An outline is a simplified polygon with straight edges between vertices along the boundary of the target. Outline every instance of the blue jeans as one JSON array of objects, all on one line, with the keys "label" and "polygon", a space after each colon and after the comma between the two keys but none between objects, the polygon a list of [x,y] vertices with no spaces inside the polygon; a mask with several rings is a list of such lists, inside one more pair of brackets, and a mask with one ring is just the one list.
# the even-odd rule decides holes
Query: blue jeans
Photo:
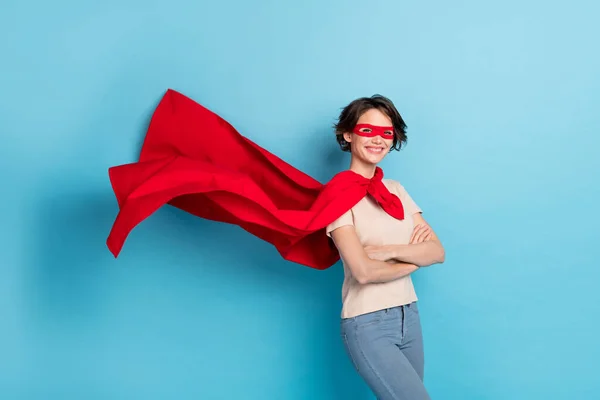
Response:
[{"label": "blue jeans", "polygon": [[390,308],[341,320],[341,334],[348,354],[358,372],[377,397],[382,400],[421,400],[430,399],[423,382],[424,372],[424,358],[422,332],[417,304],[414,302],[407,305]]}]

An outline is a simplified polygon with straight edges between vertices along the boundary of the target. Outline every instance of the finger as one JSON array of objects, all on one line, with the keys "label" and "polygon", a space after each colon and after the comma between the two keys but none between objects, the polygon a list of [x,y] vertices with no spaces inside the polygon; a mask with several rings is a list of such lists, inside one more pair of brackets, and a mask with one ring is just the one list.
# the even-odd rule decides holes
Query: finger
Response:
[{"label": "finger", "polygon": [[390,257],[388,253],[378,253],[377,256],[377,260],[382,261],[386,261],[390,259]]},{"label": "finger", "polygon": [[431,234],[431,232],[432,232],[430,227],[427,227],[426,231],[423,234],[421,240],[421,242],[424,242],[428,240],[428,238]]},{"label": "finger", "polygon": [[426,227],[419,232],[416,238],[416,242],[418,243],[422,243],[429,232],[431,230],[427,227]]},{"label": "finger", "polygon": [[411,242],[417,243],[420,236],[425,228],[425,226],[423,225],[417,225],[414,230],[413,233],[412,237]]},{"label": "finger", "polygon": [[419,223],[418,225],[416,225],[413,229],[410,240],[410,242],[411,244],[414,240],[416,232],[418,231],[421,226]]},{"label": "finger", "polygon": [[411,240],[414,239],[415,233],[418,229],[421,226],[417,224],[417,225],[414,226],[411,234]]},{"label": "finger", "polygon": [[421,243],[426,235],[428,231],[429,230],[425,227],[426,228],[421,229],[417,236],[416,241],[417,239],[417,243]]},{"label": "finger", "polygon": [[415,228],[412,233],[411,236],[409,243],[412,244],[414,243],[416,234],[417,233],[417,229]]},{"label": "finger", "polygon": [[368,253],[375,253],[380,252],[380,250],[378,246],[368,245],[370,246],[365,247],[365,251]]}]

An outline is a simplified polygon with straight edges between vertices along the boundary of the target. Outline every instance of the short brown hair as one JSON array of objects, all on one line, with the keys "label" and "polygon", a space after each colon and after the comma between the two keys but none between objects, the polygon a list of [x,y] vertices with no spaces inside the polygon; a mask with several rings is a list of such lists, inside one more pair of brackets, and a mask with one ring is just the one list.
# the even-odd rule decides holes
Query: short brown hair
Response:
[{"label": "short brown hair", "polygon": [[403,119],[391,100],[384,96],[377,94],[370,97],[364,97],[356,99],[346,106],[341,112],[337,122],[334,126],[337,140],[342,151],[350,151],[350,143],[346,141],[343,135],[346,132],[351,132],[362,114],[370,109],[377,109],[385,114],[391,119],[394,129],[394,139],[390,150],[399,150],[407,141],[406,129],[407,127]]}]

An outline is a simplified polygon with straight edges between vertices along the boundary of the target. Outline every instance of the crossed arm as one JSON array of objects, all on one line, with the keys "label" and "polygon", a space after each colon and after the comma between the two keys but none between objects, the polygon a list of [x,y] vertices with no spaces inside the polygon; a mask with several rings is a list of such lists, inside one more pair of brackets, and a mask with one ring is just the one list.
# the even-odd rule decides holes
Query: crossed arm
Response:
[{"label": "crossed arm", "polygon": [[415,226],[409,245],[362,246],[353,226],[343,226],[332,231],[331,236],[338,249],[340,256],[344,262],[348,266],[359,283],[382,283],[400,278],[413,272],[419,268],[438,263],[443,263],[445,259],[445,251],[438,237],[420,213],[414,214]]}]

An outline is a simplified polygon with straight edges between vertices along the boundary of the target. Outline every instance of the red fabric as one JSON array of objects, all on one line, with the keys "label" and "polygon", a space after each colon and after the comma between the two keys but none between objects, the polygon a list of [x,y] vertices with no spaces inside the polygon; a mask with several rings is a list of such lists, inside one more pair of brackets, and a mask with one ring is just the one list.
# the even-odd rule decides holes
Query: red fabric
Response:
[{"label": "red fabric", "polygon": [[[366,137],[373,137],[378,135],[385,139],[393,139],[394,131],[394,126],[379,126],[363,123],[359,124],[356,124],[353,130],[355,134]],[[361,129],[369,129],[370,132],[361,131]]]},{"label": "red fabric", "polygon": [[340,172],[324,185],[241,135],[224,119],[185,96],[173,90],[168,90],[154,112],[137,162],[109,168],[109,177],[120,208],[107,240],[107,246],[116,258],[119,254],[128,235],[134,227],[162,206],[169,204],[201,218],[233,224],[274,245],[284,259],[317,269],[327,269],[339,259],[339,255],[331,240],[326,236],[324,228],[343,214],[369,193],[392,215],[400,219],[404,218],[404,211],[399,198],[388,191],[382,181],[383,173],[379,167],[371,181],[351,171]]}]

